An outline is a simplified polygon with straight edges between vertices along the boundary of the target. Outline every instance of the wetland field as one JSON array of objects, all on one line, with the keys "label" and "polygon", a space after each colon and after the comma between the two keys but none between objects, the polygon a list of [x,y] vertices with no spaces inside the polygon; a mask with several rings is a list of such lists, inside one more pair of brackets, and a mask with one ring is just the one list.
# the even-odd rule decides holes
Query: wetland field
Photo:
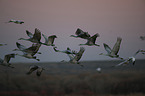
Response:
[{"label": "wetland field", "polygon": [[[46,63],[48,62],[40,63],[17,63],[11,64],[16,68],[9,68],[2,66],[0,66],[0,96],[54,96],[144,96],[145,94],[145,60],[136,60],[136,61],[135,65],[129,65],[116,67],[112,67],[112,66],[117,64],[121,62],[122,61],[82,61],[81,64],[85,67],[82,67],[76,64],[73,64],[61,62],[52,62]],[[36,76],[36,72],[35,71],[31,74],[29,75],[25,74],[29,71],[29,67],[32,65],[39,65],[45,68],[40,77]],[[101,72],[97,72],[97,70],[95,69],[99,67],[102,69]]]}]

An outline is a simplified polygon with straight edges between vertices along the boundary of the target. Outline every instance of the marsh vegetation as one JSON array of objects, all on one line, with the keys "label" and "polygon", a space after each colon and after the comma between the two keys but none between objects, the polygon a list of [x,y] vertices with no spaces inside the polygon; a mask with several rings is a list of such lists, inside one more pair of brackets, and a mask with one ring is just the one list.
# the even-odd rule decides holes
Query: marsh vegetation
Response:
[{"label": "marsh vegetation", "polygon": [[[80,66],[75,64],[63,63],[46,63],[30,64],[26,63],[26,64],[21,63],[13,64],[16,68],[10,68],[2,66],[0,66],[0,81],[1,79],[0,86],[0,95],[3,96],[20,96],[18,95],[25,96],[107,96],[144,96],[145,94],[145,77],[144,73],[145,73],[144,69],[145,67],[144,62],[145,60],[138,60],[135,66],[132,65],[122,66],[115,68],[110,67],[110,66],[115,64],[119,62],[120,61],[109,61],[105,62],[103,61],[81,62],[84,66],[84,68]],[[27,72],[30,65],[40,65],[46,68],[40,77],[37,77],[35,73],[29,74],[31,75],[26,75]],[[102,68],[102,72],[100,73],[99,73],[95,70],[98,66]]]}]

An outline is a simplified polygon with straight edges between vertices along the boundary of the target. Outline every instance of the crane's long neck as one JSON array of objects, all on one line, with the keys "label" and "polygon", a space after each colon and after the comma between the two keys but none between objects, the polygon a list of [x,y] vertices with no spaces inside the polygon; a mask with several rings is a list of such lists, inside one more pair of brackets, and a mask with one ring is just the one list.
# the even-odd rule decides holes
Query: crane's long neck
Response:
[{"label": "crane's long neck", "polygon": [[80,46],[83,45],[89,45],[87,44],[79,44]]},{"label": "crane's long neck", "polygon": [[76,37],[77,38],[79,36],[72,35],[69,37]]},{"label": "crane's long neck", "polygon": [[28,39],[22,38],[17,39],[20,40],[27,40],[28,42]]}]

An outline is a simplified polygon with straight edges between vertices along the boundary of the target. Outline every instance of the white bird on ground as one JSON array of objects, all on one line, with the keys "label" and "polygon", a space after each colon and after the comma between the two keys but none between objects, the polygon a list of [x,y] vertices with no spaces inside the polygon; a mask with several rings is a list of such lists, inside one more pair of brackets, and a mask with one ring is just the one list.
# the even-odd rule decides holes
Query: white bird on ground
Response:
[{"label": "white bird on ground", "polygon": [[107,44],[103,43],[105,44],[103,44],[105,49],[107,52],[107,54],[100,53],[99,55],[103,55],[108,56],[112,58],[117,58],[122,59],[124,58],[119,57],[118,53],[120,48],[120,43],[121,45],[122,38],[118,37],[116,42],[112,50]]},{"label": "white bird on ground", "polygon": [[[79,61],[81,58],[85,50],[85,48],[84,47],[80,47],[80,49],[78,53],[74,54],[66,54],[69,56],[70,60],[69,62],[75,64],[80,64]],[[83,68],[83,65],[79,65],[82,66]]]},{"label": "white bird on ground", "polygon": [[97,69],[96,67],[96,71],[99,73],[101,73],[101,69],[102,70],[99,66]]},{"label": "white bird on ground", "polygon": [[39,29],[35,28],[35,33],[33,34],[27,30],[26,29],[26,33],[29,37],[28,39],[22,38],[17,39],[19,40],[24,40],[29,41],[33,43],[39,43],[40,45],[41,35],[41,31]]},{"label": "white bird on ground", "polygon": [[21,20],[14,20],[12,19],[7,22],[5,23],[11,23],[12,22],[16,24],[23,24],[25,22]]},{"label": "white bird on ground", "polygon": [[15,58],[15,54],[11,53],[13,54],[9,54],[5,55],[4,60],[0,58],[0,65],[6,66],[9,67],[13,68],[15,67],[11,66],[11,63],[9,63],[11,58]]},{"label": "white bird on ground", "polygon": [[84,44],[78,44],[81,45],[86,45],[91,46],[95,45],[96,46],[101,46],[97,44],[95,44],[97,36],[98,38],[99,36],[99,34],[97,33],[91,37],[88,38],[86,43]]},{"label": "white bird on ground", "polygon": [[56,46],[53,44],[55,39],[56,38],[58,37],[56,35],[52,35],[48,37],[46,35],[42,34],[43,38],[44,36],[45,42],[46,43],[40,43],[47,46]]},{"label": "white bird on ground", "polygon": [[53,48],[55,52],[59,52],[69,54],[77,54],[77,52],[73,50],[72,50],[68,47],[67,46],[67,50],[59,51],[61,50],[55,49],[58,47],[53,47]]},{"label": "white bird on ground", "polygon": [[16,54],[16,55],[24,57],[30,59],[34,59],[38,61],[41,61],[35,57],[37,56],[33,56],[37,53],[40,54],[42,53],[38,52],[39,48],[40,48],[41,44],[36,43],[38,44],[32,44],[32,46],[28,48],[27,48],[23,45],[19,44],[21,43],[16,42],[16,44],[18,48],[19,49],[15,49],[12,51],[22,51],[23,53],[23,55]]},{"label": "white bird on ground", "polygon": [[73,35],[69,36],[72,37],[85,39],[89,39],[90,35],[90,34],[87,33],[89,32],[84,32],[84,31],[78,28],[75,33],[76,35],[77,36]]},{"label": "white bird on ground", "polygon": [[32,73],[33,71],[37,70],[36,75],[39,76],[40,76],[43,70],[46,70],[40,66],[35,65],[31,65],[33,66],[30,66],[29,70],[26,74],[28,75]]}]

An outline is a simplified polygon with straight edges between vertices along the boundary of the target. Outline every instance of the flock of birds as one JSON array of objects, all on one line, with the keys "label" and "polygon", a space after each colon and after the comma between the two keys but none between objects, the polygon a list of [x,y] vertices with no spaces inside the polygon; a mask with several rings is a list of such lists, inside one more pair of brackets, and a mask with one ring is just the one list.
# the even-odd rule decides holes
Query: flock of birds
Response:
[{"label": "flock of birds", "polygon": [[[18,49],[14,49],[13,51],[20,51],[24,53],[22,55],[15,53],[5,55],[4,59],[1,59],[0,57],[0,65],[7,66],[5,67],[15,68],[10,64],[12,63],[9,63],[11,58],[15,58],[15,55],[24,57],[30,59],[34,59],[38,61],[40,61],[36,56],[36,54],[41,54],[41,52],[38,52],[41,45],[50,46],[52,46],[55,52],[58,52],[67,54],[70,59],[69,62],[74,64],[78,64],[83,67],[83,65],[81,65],[79,61],[81,58],[85,50],[85,48],[84,47],[80,47],[80,50],[78,52],[74,50],[71,50],[68,46],[66,50],[58,50],[54,43],[55,39],[57,36],[56,35],[52,35],[47,37],[46,35],[42,34],[42,35],[45,40],[45,42],[41,42],[41,31],[37,28],[35,28],[35,30],[34,34],[26,30],[26,33],[29,38],[25,39],[26,38],[20,38],[17,40],[23,40],[32,42],[32,46],[28,47],[26,47],[23,45],[17,42],[16,41],[16,45]],[[103,43],[104,47],[105,51],[106,49],[107,54],[101,53],[98,55],[103,55],[108,56],[112,58],[117,58],[124,61],[121,62],[113,67],[124,65],[131,63],[134,65],[135,63],[135,56],[139,53],[145,54],[145,50],[140,50],[140,49],[132,56],[125,59],[119,56],[118,54],[120,47],[122,39],[121,37],[117,37],[117,40],[113,48],[110,48],[108,44]],[[85,32],[82,30],[78,28],[75,33],[75,35],[71,35],[70,37],[72,37],[84,39],[88,41],[84,44],[79,44],[80,46],[84,45],[91,46],[101,46],[95,43],[97,38],[98,36],[99,38],[99,34],[97,33],[92,36],[87,32]],[[40,76],[42,71],[45,70],[43,67],[36,65],[32,65],[27,73],[27,74],[31,74],[33,71],[37,70],[36,75],[39,76]],[[11,20],[8,22],[6,23],[10,23],[12,22],[18,24],[22,24],[25,22],[18,20]],[[145,36],[140,36],[141,41],[142,40],[145,40]],[[101,68],[99,68],[95,69],[99,72],[101,72]],[[0,46],[4,46],[8,44],[0,44]]]}]

